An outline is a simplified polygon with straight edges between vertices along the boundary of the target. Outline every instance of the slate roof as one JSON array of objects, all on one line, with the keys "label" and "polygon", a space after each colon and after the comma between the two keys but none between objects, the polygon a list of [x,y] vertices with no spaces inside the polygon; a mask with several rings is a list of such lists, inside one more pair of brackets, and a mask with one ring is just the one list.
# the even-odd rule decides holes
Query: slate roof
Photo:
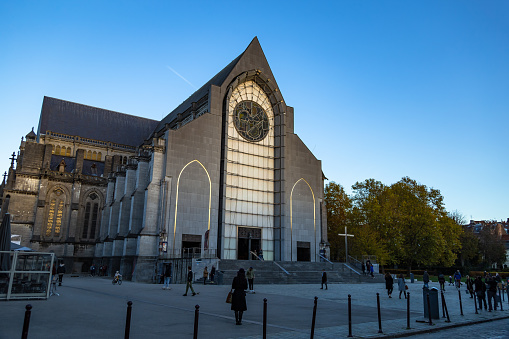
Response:
[{"label": "slate roof", "polygon": [[103,109],[62,100],[45,96],[43,102],[37,135],[45,134],[48,131],[86,138],[132,146],[136,147],[142,144],[145,139],[149,137],[159,122],[155,120],[148,119]]},{"label": "slate roof", "polygon": [[[164,128],[165,124],[172,122],[176,118],[178,114],[183,112],[190,107],[193,102],[196,102],[203,97],[208,93],[212,85],[221,86],[234,68],[245,52],[244,51],[211,79],[200,88],[196,91],[187,99],[165,117],[157,126],[154,132],[157,132]],[[256,36],[251,43],[258,41]]]}]

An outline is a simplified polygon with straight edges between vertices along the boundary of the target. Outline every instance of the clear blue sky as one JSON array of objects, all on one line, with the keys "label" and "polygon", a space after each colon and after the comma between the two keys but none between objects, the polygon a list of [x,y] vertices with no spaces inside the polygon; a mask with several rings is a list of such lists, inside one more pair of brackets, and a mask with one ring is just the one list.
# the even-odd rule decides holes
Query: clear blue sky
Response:
[{"label": "clear blue sky", "polygon": [[362,1],[355,0],[322,2],[232,1],[0,1],[0,107],[1,131],[0,168],[2,173],[9,168],[9,155],[19,149],[19,140],[38,124],[43,95],[158,120],[162,118],[243,51],[254,36],[258,37],[287,104],[295,108],[295,131],[323,164],[324,175],[351,191],[351,184],[371,177],[388,185],[406,176],[442,192],[448,211],[457,210],[468,219],[505,219],[509,217],[508,143],[509,111],[509,1]]}]

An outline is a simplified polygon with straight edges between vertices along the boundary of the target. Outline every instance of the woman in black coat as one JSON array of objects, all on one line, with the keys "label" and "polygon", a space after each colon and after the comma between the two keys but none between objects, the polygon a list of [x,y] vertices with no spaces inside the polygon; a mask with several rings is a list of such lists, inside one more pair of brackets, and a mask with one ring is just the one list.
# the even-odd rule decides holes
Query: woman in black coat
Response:
[{"label": "woman in black coat", "polygon": [[385,275],[385,279],[386,287],[388,294],[389,298],[393,298],[392,297],[391,295],[393,291],[393,287],[394,281],[391,275],[387,272]]},{"label": "woman in black coat", "polygon": [[238,272],[236,277],[233,280],[232,284],[232,288],[234,291],[232,297],[232,301],[231,310],[234,310],[235,314],[236,324],[241,326],[242,320],[243,312],[247,310],[246,297],[245,291],[248,287],[247,280],[245,275],[245,271],[242,267]]}]

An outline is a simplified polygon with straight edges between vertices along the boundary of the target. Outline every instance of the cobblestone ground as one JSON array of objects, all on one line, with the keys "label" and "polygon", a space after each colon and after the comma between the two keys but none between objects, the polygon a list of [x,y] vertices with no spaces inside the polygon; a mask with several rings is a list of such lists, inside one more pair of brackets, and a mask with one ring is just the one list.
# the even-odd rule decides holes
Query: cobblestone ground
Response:
[{"label": "cobblestone ground", "polygon": [[452,338],[473,337],[480,338],[501,339],[505,339],[509,338],[509,321],[507,320],[501,320],[479,324],[459,327],[457,328],[443,330],[439,332],[417,335],[410,337],[413,339],[438,338],[436,337],[445,338]]},{"label": "cobblestone ground", "polygon": [[[23,322],[25,305],[29,303],[33,306],[30,325],[29,338],[118,338],[124,335],[127,300],[133,301],[130,338],[157,339],[162,337],[189,338],[193,337],[193,328],[196,305],[200,305],[198,338],[217,339],[240,338],[249,339],[262,338],[262,324],[263,298],[268,300],[268,316],[267,337],[271,339],[297,339],[310,337],[312,312],[314,296],[318,297],[315,338],[326,339],[346,338],[348,334],[348,294],[352,297],[352,333],[355,338],[377,338],[403,336],[446,337],[445,333],[457,331],[481,338],[507,338],[507,328],[503,325],[509,323],[509,304],[505,301],[505,311],[475,313],[473,301],[461,290],[463,312],[460,316],[459,292],[454,289],[447,289],[445,296],[451,322],[446,323],[444,318],[436,319],[433,326],[424,323],[422,283],[409,284],[411,329],[406,329],[406,300],[398,298],[397,292],[389,299],[383,283],[330,284],[328,290],[321,290],[319,284],[293,285],[255,285],[256,294],[247,294],[248,311],[244,315],[243,326],[236,326],[230,306],[224,302],[230,286],[203,285],[195,284],[196,296],[183,296],[185,285],[172,285],[172,290],[163,290],[161,285],[133,283],[126,281],[120,286],[111,284],[111,279],[66,276],[62,287],[58,289],[60,296],[54,296],[46,300],[16,300],[0,302],[0,339],[20,338]],[[376,293],[380,295],[383,334],[378,333]],[[464,328],[448,329],[444,328],[466,324]],[[474,323],[490,321],[486,324],[469,326]],[[430,334],[424,334],[431,330],[441,330]],[[479,333],[475,332],[474,326],[479,326]]]}]

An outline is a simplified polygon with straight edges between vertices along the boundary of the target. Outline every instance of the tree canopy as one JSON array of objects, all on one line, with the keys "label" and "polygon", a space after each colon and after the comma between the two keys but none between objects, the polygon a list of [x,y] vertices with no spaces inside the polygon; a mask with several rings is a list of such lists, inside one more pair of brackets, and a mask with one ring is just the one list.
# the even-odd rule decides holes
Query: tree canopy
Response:
[{"label": "tree canopy", "polygon": [[348,226],[348,232],[354,234],[354,238],[349,238],[349,254],[354,256],[369,255],[376,255],[380,264],[403,264],[410,268],[414,265],[439,265],[452,266],[461,248],[460,237],[463,231],[460,225],[450,217],[444,207],[443,198],[439,190],[427,187],[405,176],[399,181],[389,186],[373,179],[358,182],[352,186],[353,194],[350,198],[341,185],[331,182],[325,187],[325,198],[328,215],[328,226],[332,257],[336,259],[344,254],[344,238],[336,235],[344,232],[344,226]]}]

